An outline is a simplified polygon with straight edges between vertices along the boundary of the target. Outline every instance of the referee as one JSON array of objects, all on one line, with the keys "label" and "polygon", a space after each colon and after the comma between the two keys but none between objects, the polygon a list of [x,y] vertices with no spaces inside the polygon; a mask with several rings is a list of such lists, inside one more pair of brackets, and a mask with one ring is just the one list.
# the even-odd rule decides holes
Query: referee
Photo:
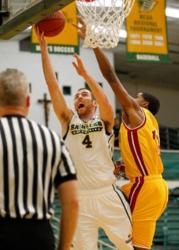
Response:
[{"label": "referee", "polygon": [[62,208],[59,250],[69,250],[75,229],[78,215],[78,202],[77,189],[76,172],[68,152],[58,135],[49,129],[26,118],[30,105],[30,101],[27,81],[23,73],[15,69],[8,69],[0,73],[0,250],[10,250],[14,249],[23,250],[55,250],[55,245],[54,238],[49,221],[53,214],[52,203],[53,205],[55,188],[57,188]]}]

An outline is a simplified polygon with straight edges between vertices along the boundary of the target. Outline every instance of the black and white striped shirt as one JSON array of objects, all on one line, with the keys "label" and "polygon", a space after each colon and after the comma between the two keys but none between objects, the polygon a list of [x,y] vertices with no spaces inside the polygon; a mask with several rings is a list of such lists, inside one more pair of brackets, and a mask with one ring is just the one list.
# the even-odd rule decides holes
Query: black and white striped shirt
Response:
[{"label": "black and white striped shirt", "polygon": [[63,142],[56,133],[45,127],[27,119],[24,117],[15,115],[0,117],[0,217],[6,218],[49,219],[53,213],[52,205],[54,198],[54,189],[60,184],[65,181],[76,179],[76,172],[68,152]]}]

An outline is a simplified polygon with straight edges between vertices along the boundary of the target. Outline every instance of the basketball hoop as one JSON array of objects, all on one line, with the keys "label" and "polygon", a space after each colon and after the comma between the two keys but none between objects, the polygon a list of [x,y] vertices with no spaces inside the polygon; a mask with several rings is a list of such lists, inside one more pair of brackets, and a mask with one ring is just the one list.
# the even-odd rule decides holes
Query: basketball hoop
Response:
[{"label": "basketball hoop", "polygon": [[134,0],[76,0],[77,7],[80,13],[83,17],[86,24],[86,34],[83,46],[85,47],[89,47],[93,48],[97,47],[104,48],[113,48],[117,46],[119,41],[119,33],[122,25],[125,18],[130,12],[133,6]]}]

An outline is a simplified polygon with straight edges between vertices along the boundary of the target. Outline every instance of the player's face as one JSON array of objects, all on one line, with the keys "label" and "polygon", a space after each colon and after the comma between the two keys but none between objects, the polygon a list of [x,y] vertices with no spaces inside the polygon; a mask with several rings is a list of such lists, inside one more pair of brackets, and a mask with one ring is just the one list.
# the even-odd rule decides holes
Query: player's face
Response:
[{"label": "player's face", "polygon": [[93,99],[90,91],[86,89],[82,89],[77,92],[74,97],[74,103],[75,109],[77,112],[79,116],[88,116],[89,114],[94,112],[96,108],[96,103],[94,99]]},{"label": "player's face", "polygon": [[145,99],[144,100],[143,93],[138,93],[136,99],[136,100],[139,105],[140,106],[144,108],[148,108],[148,103]]},{"label": "player's face", "polygon": [[143,107],[143,104],[145,100],[144,101],[143,94],[142,93],[138,93],[136,99],[137,103],[142,107]]}]

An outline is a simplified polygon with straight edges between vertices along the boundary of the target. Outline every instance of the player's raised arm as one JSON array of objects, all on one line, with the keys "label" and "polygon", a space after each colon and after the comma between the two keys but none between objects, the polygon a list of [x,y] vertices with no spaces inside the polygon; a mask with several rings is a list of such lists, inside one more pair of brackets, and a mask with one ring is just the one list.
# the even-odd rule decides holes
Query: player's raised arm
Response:
[{"label": "player's raised arm", "polygon": [[[133,99],[128,93],[121,83],[120,82],[113,68],[108,59],[104,53],[100,48],[95,48],[94,51],[96,57],[101,71],[104,77],[108,82],[119,100],[120,103],[124,108],[129,106],[129,107],[133,105]],[[81,39],[84,39],[86,34],[86,25],[82,17],[80,16],[78,16],[79,25],[77,25],[78,33]]]},{"label": "player's raised arm", "polygon": [[[94,51],[96,57],[101,71],[104,77],[113,90],[113,92],[114,92],[126,115],[127,119],[130,123],[132,127],[136,127],[137,126],[141,123],[144,118],[140,108],[138,104],[135,100],[127,91],[122,84],[117,76],[113,67],[104,53],[100,48],[95,48]],[[86,25],[82,17],[78,17],[79,23],[77,27],[80,38],[84,39],[86,30]]]},{"label": "player's raised arm", "polygon": [[114,114],[112,106],[107,97],[107,96],[99,84],[93,79],[85,68],[85,67],[82,60],[81,59],[76,53],[74,56],[76,61],[73,62],[73,66],[74,66],[78,74],[84,78],[88,85],[99,106],[100,116],[101,118],[105,123],[107,127],[107,131],[110,132],[111,132],[114,124]]},{"label": "player's raised arm", "polygon": [[95,48],[94,51],[96,57],[101,71],[104,77],[107,81],[113,90],[116,95],[118,100],[124,109],[126,109],[134,105],[134,101],[132,97],[129,95],[127,91],[123,86],[117,76],[112,66],[107,57],[104,53],[100,48]]},{"label": "player's raised arm", "polygon": [[135,127],[139,126],[142,122],[144,118],[144,116],[139,105],[134,98],[130,95],[129,94],[120,81],[108,59],[104,53],[100,48],[95,48],[94,51],[96,57],[101,71],[104,77],[107,81],[108,83],[111,87],[123,109],[124,113],[123,117],[128,124],[130,124],[131,127]]},{"label": "player's raised arm", "polygon": [[56,114],[61,123],[62,127],[63,133],[65,133],[69,122],[73,114],[66,101],[59,86],[55,73],[53,69],[48,51],[47,45],[43,34],[42,33],[40,34],[38,29],[36,27],[36,33],[39,40],[41,51],[42,62],[43,70],[45,78],[50,94],[52,101],[53,107]]}]

